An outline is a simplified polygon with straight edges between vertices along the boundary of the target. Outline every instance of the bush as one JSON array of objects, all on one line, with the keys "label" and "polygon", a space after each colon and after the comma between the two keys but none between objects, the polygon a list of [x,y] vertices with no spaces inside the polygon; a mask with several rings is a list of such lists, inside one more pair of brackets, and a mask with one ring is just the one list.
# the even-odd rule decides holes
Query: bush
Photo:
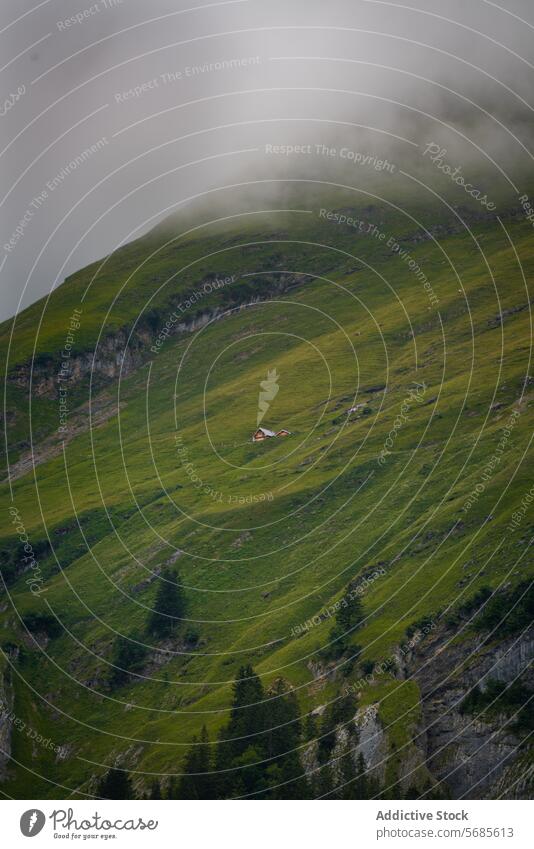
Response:
[{"label": "bush", "polygon": [[415,621],[408,626],[405,631],[406,635],[410,638],[419,630],[426,631],[424,630],[430,629],[433,623],[433,617],[426,615]]},{"label": "bush", "polygon": [[35,612],[36,613],[30,613],[22,617],[22,622],[32,634],[40,633],[44,633],[50,638],[59,637],[62,633],[63,629],[56,617],[52,614]]},{"label": "bush", "polygon": [[477,684],[462,701],[460,707],[460,713],[476,714],[485,713],[488,717],[503,713],[508,716],[516,714],[516,721],[510,728],[523,731],[531,731],[534,727],[534,718],[529,703],[532,693],[519,678],[510,684],[493,679],[488,679],[483,692]]},{"label": "bush", "polygon": [[483,586],[478,590],[469,598],[463,603],[459,605],[457,609],[447,617],[447,624],[450,626],[455,626],[460,623],[461,618],[468,616],[480,608],[491,597],[492,593],[491,587]]},{"label": "bush", "polygon": [[375,666],[375,661],[368,659],[361,662],[361,667],[362,675],[367,676],[365,675],[370,675],[373,673]]},{"label": "bush", "polygon": [[485,630],[493,630],[493,637],[504,637],[512,635],[527,628],[534,619],[534,583],[525,580],[508,592],[494,595],[476,617],[473,623],[473,628],[478,631]]}]

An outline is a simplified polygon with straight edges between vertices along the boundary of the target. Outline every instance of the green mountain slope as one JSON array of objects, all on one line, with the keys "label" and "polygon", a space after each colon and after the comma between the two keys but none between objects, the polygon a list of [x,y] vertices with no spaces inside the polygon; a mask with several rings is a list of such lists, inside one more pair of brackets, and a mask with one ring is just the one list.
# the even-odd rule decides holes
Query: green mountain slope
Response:
[{"label": "green mountain slope", "polygon": [[[456,785],[431,763],[417,732],[426,719],[426,692],[416,655],[452,643],[458,663],[455,685],[459,697],[469,690],[469,662],[482,662],[470,617],[481,606],[471,601],[483,586],[499,599],[520,598],[533,566],[528,550],[533,515],[523,506],[531,485],[527,461],[532,427],[531,322],[527,285],[534,263],[531,227],[510,211],[498,221],[469,209],[426,212],[424,229],[414,204],[407,215],[386,203],[360,201],[341,191],[307,198],[298,211],[246,216],[178,238],[174,221],[68,279],[52,296],[0,328],[0,344],[6,360],[6,467],[0,528],[5,599],[2,606],[4,748],[12,757],[2,765],[3,793],[20,798],[31,780],[33,798],[93,794],[97,777],[118,761],[130,770],[138,793],[146,792],[154,776],[179,774],[187,746],[205,724],[212,740],[227,720],[233,679],[241,665],[251,663],[267,689],[281,679],[296,692],[303,717],[349,692],[354,692],[360,717],[373,717],[382,752],[374,772],[386,796],[430,786],[454,795]],[[187,603],[183,621],[168,639],[146,636],[146,624],[164,566],[178,570]],[[362,597],[364,620],[355,632],[345,636],[343,652],[331,647],[332,609],[352,585]],[[109,683],[117,634],[149,645],[136,673],[114,687]],[[274,369],[280,386],[260,424],[292,435],[254,444],[260,385]],[[502,643],[485,623],[490,655]],[[521,732],[517,731],[517,761],[526,756]],[[506,638],[518,639],[522,622]],[[338,223],[341,215],[363,223]]]}]

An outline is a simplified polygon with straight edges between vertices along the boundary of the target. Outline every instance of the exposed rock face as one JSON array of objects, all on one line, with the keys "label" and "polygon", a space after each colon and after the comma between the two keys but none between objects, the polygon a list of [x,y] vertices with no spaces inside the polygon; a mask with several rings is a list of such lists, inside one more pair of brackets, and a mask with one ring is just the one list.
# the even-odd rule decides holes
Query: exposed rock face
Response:
[{"label": "exposed rock face", "polygon": [[377,703],[357,710],[354,721],[359,731],[359,742],[355,752],[355,756],[363,755],[370,776],[379,780],[382,785],[384,781],[388,751],[388,741],[378,715],[379,707]]},{"label": "exposed rock face", "polygon": [[326,686],[327,683],[336,679],[337,673],[335,666],[335,664],[323,662],[322,660],[317,660],[309,659],[307,666],[314,679],[313,683],[308,686],[308,692],[313,695]]},{"label": "exposed rock face", "polygon": [[530,663],[534,649],[534,637],[532,630],[520,636],[510,638],[497,644],[484,644],[484,638],[470,636],[460,642],[451,642],[455,633],[440,628],[433,638],[417,649],[408,665],[409,672],[420,685],[423,714],[422,731],[417,744],[424,743],[426,766],[453,798],[493,798],[507,793],[510,798],[525,798],[527,776],[521,766],[525,752],[521,745],[521,736],[513,727],[513,717],[483,714],[460,713],[460,701],[475,684],[483,691],[489,679],[512,683],[520,674],[525,684],[532,685],[534,677]]},{"label": "exposed rock face", "polygon": [[[102,335],[94,350],[73,350],[68,360],[69,383],[74,386],[90,376],[97,385],[115,379],[126,377],[148,358],[161,330],[174,309],[168,305],[153,314],[151,322],[138,321],[134,326],[126,326],[106,335]],[[242,293],[222,306],[207,307],[187,316],[173,324],[168,335],[177,335],[196,332],[210,322],[218,319],[236,309],[243,309],[256,302],[279,294],[304,283],[309,279],[308,275],[274,273],[269,280],[270,288],[263,293],[261,298]],[[31,387],[33,396],[55,399],[58,393],[58,375],[62,359],[60,350],[55,354],[17,365],[8,373],[8,381],[24,389]],[[198,287],[212,283],[213,275],[202,280]]]},{"label": "exposed rock face", "polygon": [[[355,716],[353,721],[343,725],[338,725],[335,730],[335,742],[329,757],[329,761],[332,768],[332,778],[335,786],[342,782],[342,756],[351,751],[355,766],[360,750],[358,743],[359,733]],[[313,778],[322,765],[319,760],[319,745],[318,740],[313,740],[302,750],[302,761],[304,769],[308,776]],[[327,706],[322,706],[312,711],[316,717],[322,716]]]},{"label": "exposed rock face", "polygon": [[11,754],[12,719],[13,701],[13,690],[8,675],[5,673],[0,675],[0,781],[4,781],[7,777],[7,766],[9,762]]},{"label": "exposed rock face", "polygon": [[[107,380],[118,378],[120,374],[124,378],[143,362],[145,349],[152,343],[153,335],[148,329],[139,329],[130,335],[127,329],[121,329],[110,335],[103,337],[94,351],[81,351],[71,356],[68,361],[68,385],[76,385],[91,374],[95,380],[103,379]],[[44,362],[35,361],[16,366],[8,376],[9,381],[22,388],[28,389],[31,382],[32,394],[38,397],[56,399],[58,391],[61,354],[59,350],[56,357],[51,357]]]},{"label": "exposed rock face", "polygon": [[426,760],[428,743],[426,733],[424,726],[420,725],[415,730],[413,742],[406,747],[399,765],[397,779],[401,793],[405,794],[412,788],[422,788],[432,783],[432,777],[428,771],[428,764]]}]

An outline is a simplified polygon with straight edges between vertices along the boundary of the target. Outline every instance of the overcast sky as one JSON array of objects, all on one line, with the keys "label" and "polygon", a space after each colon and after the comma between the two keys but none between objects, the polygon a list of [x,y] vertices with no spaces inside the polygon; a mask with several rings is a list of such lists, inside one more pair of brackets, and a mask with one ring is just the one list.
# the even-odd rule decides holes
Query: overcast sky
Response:
[{"label": "overcast sky", "polygon": [[[449,151],[456,150],[464,167],[487,167],[510,174],[520,188],[520,169],[529,166],[531,106],[533,99],[534,11],[532,0],[413,0],[412,5],[374,0],[244,0],[204,3],[194,0],[78,0],[3,0],[0,11],[1,69],[1,315],[4,319],[56,287],[68,274],[141,234],[175,208],[192,208],[192,198],[233,183],[323,173],[325,158],[269,152],[269,145],[338,145],[369,156],[395,156],[397,161],[413,162],[429,139],[445,140]],[[348,170],[356,182],[365,180],[364,171],[338,159],[330,167]],[[223,207],[242,202],[229,187],[216,195]]]}]

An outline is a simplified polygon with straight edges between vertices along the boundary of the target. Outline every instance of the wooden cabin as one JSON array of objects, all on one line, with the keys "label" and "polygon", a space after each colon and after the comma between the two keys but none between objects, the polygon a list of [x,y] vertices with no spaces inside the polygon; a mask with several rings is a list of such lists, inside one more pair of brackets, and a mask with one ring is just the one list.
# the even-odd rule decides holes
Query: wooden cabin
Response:
[{"label": "wooden cabin", "polygon": [[272,431],[265,428],[259,427],[255,432],[252,437],[252,441],[255,442],[262,441],[268,438],[271,438],[276,436],[275,432]]}]

